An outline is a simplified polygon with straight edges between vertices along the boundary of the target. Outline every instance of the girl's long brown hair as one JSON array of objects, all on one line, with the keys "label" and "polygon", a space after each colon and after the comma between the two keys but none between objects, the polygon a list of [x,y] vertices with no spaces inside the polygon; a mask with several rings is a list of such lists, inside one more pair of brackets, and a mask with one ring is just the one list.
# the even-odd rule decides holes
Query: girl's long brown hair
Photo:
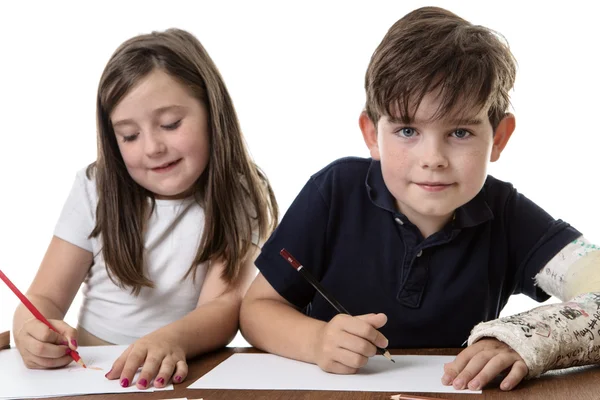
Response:
[{"label": "girl's long brown hair", "polygon": [[225,261],[226,267],[221,277],[229,283],[234,283],[238,277],[242,263],[247,260],[251,250],[253,230],[257,230],[262,241],[272,232],[278,222],[278,207],[271,187],[267,179],[248,154],[233,104],[219,71],[199,41],[190,33],[177,29],[137,36],[124,42],[110,58],[100,80],[97,97],[97,161],[87,168],[88,178],[95,174],[98,194],[96,225],[89,237],[101,237],[103,254],[109,275],[120,287],[129,287],[136,296],[143,287],[153,287],[153,283],[144,274],[144,235],[149,215],[154,210],[155,202],[153,194],[133,181],[126,168],[118,146],[109,115],[132,87],[156,68],[160,69],[178,81],[208,109],[210,136],[209,163],[196,184],[196,200],[203,206],[205,213],[205,225],[196,256],[185,277],[191,273],[194,278],[198,264],[213,260]]}]

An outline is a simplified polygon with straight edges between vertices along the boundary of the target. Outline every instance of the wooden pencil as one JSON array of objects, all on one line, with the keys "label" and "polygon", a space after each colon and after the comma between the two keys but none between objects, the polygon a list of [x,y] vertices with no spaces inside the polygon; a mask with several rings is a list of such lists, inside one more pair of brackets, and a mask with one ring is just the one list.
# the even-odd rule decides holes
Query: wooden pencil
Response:
[{"label": "wooden pencil", "polygon": [[[294,267],[321,295],[326,300],[331,304],[338,313],[341,313],[351,315],[331,294],[327,292],[323,286],[312,276],[308,270],[306,270],[285,248],[280,251],[280,255]],[[383,348],[377,347],[378,352],[391,361],[395,363],[390,354],[389,351]]]}]

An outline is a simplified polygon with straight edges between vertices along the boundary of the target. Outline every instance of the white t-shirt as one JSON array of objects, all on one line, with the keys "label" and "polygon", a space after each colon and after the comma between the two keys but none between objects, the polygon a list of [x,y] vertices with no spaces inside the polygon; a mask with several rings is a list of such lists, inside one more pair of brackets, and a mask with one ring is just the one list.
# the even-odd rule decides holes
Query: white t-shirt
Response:
[{"label": "white t-shirt", "polygon": [[63,208],[54,232],[55,236],[91,252],[94,256],[92,265],[84,282],[83,291],[83,300],[79,315],[79,325],[92,334],[103,340],[116,344],[129,344],[143,336],[181,318],[196,308],[207,269],[207,262],[198,266],[195,282],[191,274],[183,280],[196,255],[205,223],[203,208],[192,198],[177,200],[156,200],[156,206],[149,220],[145,240],[145,276],[155,284],[154,288],[143,287],[138,296],[131,295],[131,288],[121,289],[109,279],[102,253],[101,241],[99,237],[87,239],[96,224],[97,193],[95,179],[87,179],[85,169],[78,172],[70,194]]}]

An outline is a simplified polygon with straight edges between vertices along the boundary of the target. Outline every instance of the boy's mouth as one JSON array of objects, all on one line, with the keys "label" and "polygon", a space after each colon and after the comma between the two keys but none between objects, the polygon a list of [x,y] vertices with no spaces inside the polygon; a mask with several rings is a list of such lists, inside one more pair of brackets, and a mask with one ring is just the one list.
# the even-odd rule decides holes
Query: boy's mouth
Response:
[{"label": "boy's mouth", "polygon": [[453,185],[452,183],[434,182],[415,182],[418,186],[427,191],[432,192],[439,192],[444,190],[452,186]]}]

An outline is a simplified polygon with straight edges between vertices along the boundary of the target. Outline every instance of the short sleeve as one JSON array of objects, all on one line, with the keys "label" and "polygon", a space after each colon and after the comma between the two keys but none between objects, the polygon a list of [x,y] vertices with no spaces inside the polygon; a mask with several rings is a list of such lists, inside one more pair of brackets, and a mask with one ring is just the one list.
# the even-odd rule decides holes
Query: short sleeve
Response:
[{"label": "short sleeve", "polygon": [[94,182],[87,178],[85,170],[78,172],[68,197],[64,205],[54,230],[54,235],[85,250],[92,252],[92,243],[89,237],[95,225],[95,211],[97,200],[97,196]]},{"label": "short sleeve", "polygon": [[563,220],[556,220],[541,208],[513,188],[505,207],[505,219],[508,230],[508,240],[510,248],[510,259],[517,268],[516,285],[515,294],[522,293],[538,301],[545,301],[551,296],[535,285],[535,277],[549,261],[569,243],[582,234]]},{"label": "short sleeve", "polygon": [[288,251],[313,275],[319,280],[325,272],[326,263],[325,255],[329,208],[326,202],[313,178],[311,178],[301,191],[289,208],[278,226],[263,247],[261,253],[255,262],[257,267],[266,279],[279,294],[292,304],[301,309],[305,308],[312,300],[316,290],[306,282],[299,272],[295,269],[280,255],[280,251],[284,248]]}]

